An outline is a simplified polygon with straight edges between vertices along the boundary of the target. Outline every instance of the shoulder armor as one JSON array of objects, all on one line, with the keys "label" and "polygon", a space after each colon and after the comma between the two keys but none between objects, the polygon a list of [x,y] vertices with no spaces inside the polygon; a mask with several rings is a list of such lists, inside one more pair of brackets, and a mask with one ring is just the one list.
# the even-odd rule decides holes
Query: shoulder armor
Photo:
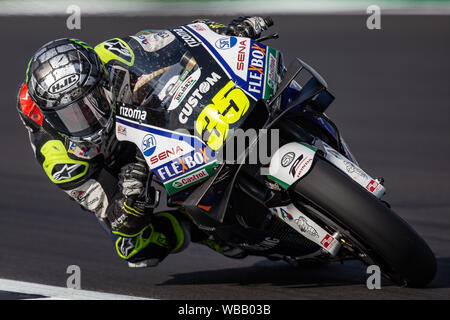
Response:
[{"label": "shoulder armor", "polygon": [[97,45],[94,49],[99,56],[104,66],[114,60],[116,60],[128,66],[134,65],[135,55],[129,44],[123,39],[118,38],[114,38],[103,42]]},{"label": "shoulder armor", "polygon": [[58,140],[49,140],[44,144],[40,150],[41,153],[45,159],[43,163],[43,168],[47,175],[53,183],[58,184],[70,182],[74,181],[85,176],[89,168],[89,163],[84,161],[76,160],[71,159],[68,155],[68,153],[62,141]]}]

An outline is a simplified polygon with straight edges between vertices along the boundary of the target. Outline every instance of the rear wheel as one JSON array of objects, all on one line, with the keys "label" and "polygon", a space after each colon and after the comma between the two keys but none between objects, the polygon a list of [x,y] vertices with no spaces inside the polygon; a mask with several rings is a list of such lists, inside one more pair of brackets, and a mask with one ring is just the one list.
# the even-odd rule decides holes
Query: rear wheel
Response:
[{"label": "rear wheel", "polygon": [[315,218],[320,220],[332,229],[341,233],[343,245],[351,249],[367,264],[377,264],[388,278],[400,285],[415,287],[423,287],[433,280],[436,272],[436,263],[435,256],[425,242],[408,224],[377,198],[368,192],[336,167],[318,156],[310,172],[291,188],[293,200],[303,211],[305,204],[310,207],[309,214],[316,212]]}]

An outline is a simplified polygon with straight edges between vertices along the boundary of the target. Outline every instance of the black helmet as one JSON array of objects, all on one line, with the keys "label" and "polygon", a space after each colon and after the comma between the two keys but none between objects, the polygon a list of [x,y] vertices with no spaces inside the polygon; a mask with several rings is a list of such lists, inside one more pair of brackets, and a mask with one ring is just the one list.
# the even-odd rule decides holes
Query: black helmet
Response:
[{"label": "black helmet", "polygon": [[101,142],[102,135],[112,127],[112,103],[106,90],[107,84],[107,79],[100,60],[95,51],[84,42],[74,39],[59,39],[46,44],[36,52],[30,61],[27,71],[26,81],[30,97],[38,106],[47,122],[57,131],[71,140],[89,142],[97,144]]}]

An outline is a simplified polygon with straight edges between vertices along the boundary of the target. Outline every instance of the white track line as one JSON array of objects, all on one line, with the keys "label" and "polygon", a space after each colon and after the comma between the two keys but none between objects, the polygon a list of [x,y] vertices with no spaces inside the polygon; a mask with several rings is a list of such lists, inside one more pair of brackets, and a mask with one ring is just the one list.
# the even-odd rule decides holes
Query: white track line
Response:
[{"label": "white track line", "polygon": [[45,296],[45,298],[37,298],[31,300],[156,300],[147,298],[124,295],[115,294],[84,290],[80,290],[61,287],[40,284],[20,281],[3,279],[0,279],[0,291],[4,291],[25,294]]}]

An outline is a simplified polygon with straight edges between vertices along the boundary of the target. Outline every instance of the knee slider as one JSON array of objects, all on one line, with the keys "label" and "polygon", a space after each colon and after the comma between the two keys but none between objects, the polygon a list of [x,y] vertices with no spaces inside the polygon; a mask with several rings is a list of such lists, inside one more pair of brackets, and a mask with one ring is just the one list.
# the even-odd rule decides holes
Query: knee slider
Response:
[{"label": "knee slider", "polygon": [[177,253],[182,251],[187,248],[191,240],[190,222],[178,212],[162,212],[155,215],[160,219],[164,219],[166,224],[165,228],[167,231],[167,236],[171,239],[172,247],[170,253]]},{"label": "knee slider", "polygon": [[155,230],[154,226],[150,224],[146,227],[135,237],[119,237],[116,241],[116,251],[120,257],[130,262],[138,262],[143,260],[153,258],[161,261],[169,254],[171,247],[170,242],[164,234]]}]

